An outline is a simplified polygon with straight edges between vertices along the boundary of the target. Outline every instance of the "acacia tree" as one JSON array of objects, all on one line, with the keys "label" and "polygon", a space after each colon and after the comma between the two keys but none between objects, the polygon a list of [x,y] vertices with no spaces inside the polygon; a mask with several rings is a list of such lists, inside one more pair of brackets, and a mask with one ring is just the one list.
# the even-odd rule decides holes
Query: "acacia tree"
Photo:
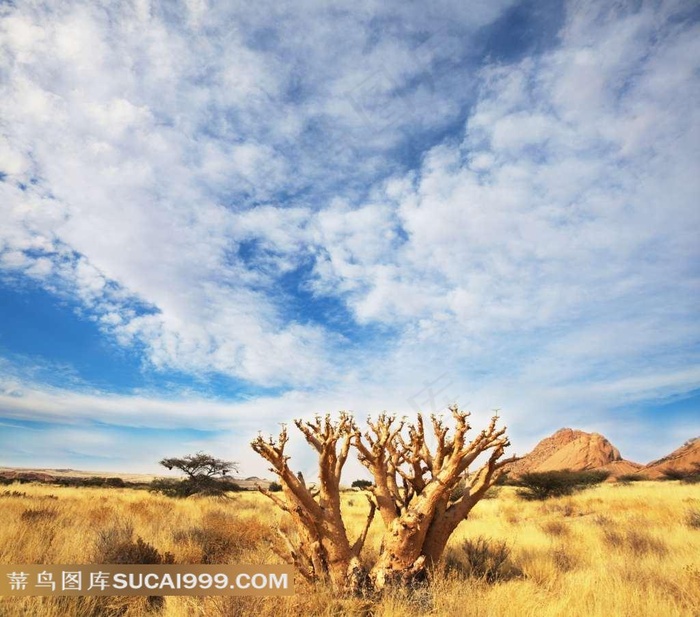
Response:
[{"label": "acacia tree", "polygon": [[152,490],[179,497],[185,497],[196,494],[223,495],[226,490],[235,490],[239,488],[233,481],[227,481],[226,476],[232,471],[238,471],[238,463],[222,460],[201,452],[181,457],[164,458],[158,463],[170,470],[174,468],[184,473],[186,477],[182,480],[159,479],[154,481],[151,486]]},{"label": "acacia tree", "polygon": [[[356,592],[364,588],[382,589],[394,583],[408,583],[425,578],[428,566],[440,560],[450,536],[500,475],[504,467],[517,458],[502,459],[505,448],[511,444],[494,416],[487,428],[470,441],[466,439],[469,413],[450,406],[455,428],[451,431],[438,416],[431,415],[433,445],[429,444],[421,413],[414,424],[383,413],[375,421],[368,420],[368,430],[361,431],[350,414],[341,413],[337,422],[328,415],[309,421],[295,420],[294,424],[317,453],[319,466],[318,486],[307,486],[302,477],[290,470],[285,449],[289,436],[285,425],[276,439],[259,436],[251,443],[253,449],[270,463],[282,486],[282,496],[259,489],[291,517],[296,534],[286,534],[280,530],[286,549],[284,555],[308,581],[329,583],[334,589]],[[365,492],[369,501],[369,510],[363,530],[353,542],[349,537],[341,513],[340,484],[341,474],[351,448],[373,477],[374,484]],[[373,564],[365,565],[360,558],[370,526],[378,510],[384,529],[379,555]],[[469,474],[469,467],[484,452],[489,457],[477,471]],[[453,492],[461,484],[465,485],[463,491]]]}]

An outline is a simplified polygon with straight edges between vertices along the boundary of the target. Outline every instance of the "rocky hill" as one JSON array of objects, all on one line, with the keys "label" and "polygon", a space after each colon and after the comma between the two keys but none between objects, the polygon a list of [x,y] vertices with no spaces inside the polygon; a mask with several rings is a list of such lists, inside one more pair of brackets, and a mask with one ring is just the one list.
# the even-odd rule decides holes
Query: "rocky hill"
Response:
[{"label": "rocky hill", "polygon": [[613,446],[605,437],[597,433],[590,433],[569,428],[563,428],[539,442],[533,450],[511,466],[509,471],[513,475],[519,475],[523,473],[566,469],[581,470],[603,469],[611,472],[613,476],[637,472],[643,466],[623,459],[618,449]]},{"label": "rocky hill", "polygon": [[650,478],[658,478],[668,471],[692,471],[700,465],[700,438],[696,438],[690,440],[667,456],[647,464],[644,468],[640,470],[640,473]]}]

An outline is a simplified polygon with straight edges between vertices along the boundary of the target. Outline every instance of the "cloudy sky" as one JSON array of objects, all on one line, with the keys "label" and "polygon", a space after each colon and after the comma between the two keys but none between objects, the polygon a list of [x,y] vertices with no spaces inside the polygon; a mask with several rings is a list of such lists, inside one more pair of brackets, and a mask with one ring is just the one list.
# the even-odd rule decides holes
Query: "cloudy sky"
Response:
[{"label": "cloudy sky", "polygon": [[278,423],[317,412],[441,412],[450,401],[473,410],[476,426],[499,408],[519,455],[562,425],[602,432],[629,458],[644,462],[663,455],[700,431],[700,107],[700,12],[695,0],[657,2],[462,0],[421,3],[400,1],[184,2],[19,0],[0,5],[0,465],[154,471],[159,457],[203,450],[241,462],[243,475],[265,473],[246,443],[259,431],[277,431]]}]

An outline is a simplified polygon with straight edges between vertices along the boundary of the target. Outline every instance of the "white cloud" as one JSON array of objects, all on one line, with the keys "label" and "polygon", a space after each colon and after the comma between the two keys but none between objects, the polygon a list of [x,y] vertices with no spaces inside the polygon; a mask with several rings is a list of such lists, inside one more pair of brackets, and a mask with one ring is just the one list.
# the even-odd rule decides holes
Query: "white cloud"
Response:
[{"label": "white cloud", "polygon": [[[376,92],[356,88],[379,70],[389,77],[386,105],[407,105],[394,91],[455,50],[443,44],[442,28],[459,6],[444,7],[448,14],[429,18],[439,36],[420,45],[425,35],[425,16],[405,7],[396,13],[373,3],[363,12],[330,12],[309,24],[297,7],[276,7],[277,20],[251,6],[217,8],[199,3],[187,4],[187,23],[176,20],[164,8],[141,3],[102,8],[89,3],[70,2],[58,9],[42,3],[4,11],[2,57],[6,76],[0,108],[6,121],[0,156],[7,179],[0,187],[9,224],[0,233],[3,266],[24,272],[54,290],[72,294],[93,311],[110,317],[99,321],[121,343],[141,342],[154,365],[195,372],[217,371],[263,384],[309,384],[338,370],[327,356],[337,338],[319,325],[297,323],[286,318],[273,283],[280,274],[292,271],[315,252],[307,227],[324,194],[292,205],[276,197],[340,178],[350,167],[329,173],[335,155],[345,159],[346,129],[367,143],[347,162],[361,178],[374,162],[369,144],[377,137],[375,147],[396,144],[402,134],[384,126],[377,132],[372,113],[383,117],[384,109],[356,111],[349,90],[362,105],[377,105]],[[496,18],[507,3],[462,16],[459,27],[468,33]],[[395,22],[396,31],[374,41],[373,19]],[[244,241],[255,241],[260,249],[249,264],[237,254]],[[134,300],[152,308],[146,316],[133,311]],[[338,132],[330,138],[316,128],[333,124]],[[423,107],[411,106],[413,118]],[[338,155],[326,151],[339,146]]]},{"label": "white cloud", "polygon": [[[697,386],[697,338],[700,127],[697,25],[677,18],[691,3],[666,2],[638,7],[571,3],[556,44],[539,54],[477,68],[463,43],[506,11],[510,3],[447,4],[427,13],[412,4],[324,6],[308,21],[313,3],[213,6],[190,1],[180,21],[145,3],[100,9],[90,4],[19,6],[3,18],[0,61],[6,74],[0,111],[6,120],[0,140],[0,199],[7,224],[0,226],[0,263],[6,272],[23,273],[54,291],[73,294],[121,346],[141,345],[151,365],[196,374],[219,372],[259,384],[297,387],[282,397],[232,406],[204,401],[174,401],[60,393],[22,384],[31,395],[2,400],[15,414],[58,419],[114,416],[121,422],[192,422],[193,410],[215,424],[231,417],[271,421],[309,410],[334,410],[353,400],[365,410],[404,407],[418,384],[447,372],[478,407],[503,406],[524,438],[560,422],[560,410],[598,425],[620,403],[687,393]],[[300,281],[305,291],[347,307],[355,326],[377,327],[381,335],[352,347],[322,320],[299,323],[281,289],[283,277],[313,263],[313,277]],[[426,145],[420,162],[409,172],[398,156],[454,123],[468,106],[463,132]]]}]

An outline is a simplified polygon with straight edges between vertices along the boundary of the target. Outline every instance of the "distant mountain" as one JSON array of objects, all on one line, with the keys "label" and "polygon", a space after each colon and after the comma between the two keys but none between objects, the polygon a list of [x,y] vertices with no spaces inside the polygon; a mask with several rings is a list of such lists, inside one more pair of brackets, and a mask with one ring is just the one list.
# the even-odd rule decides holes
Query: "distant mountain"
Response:
[{"label": "distant mountain", "polygon": [[605,437],[597,433],[590,433],[569,428],[563,428],[539,442],[533,450],[518,461],[509,466],[510,473],[517,476],[524,473],[568,469],[580,471],[585,470],[602,469],[610,472],[614,476],[638,472],[642,465],[623,459],[618,449],[611,444]]},{"label": "distant mountain", "polygon": [[667,471],[691,471],[698,466],[700,466],[700,438],[695,438],[690,440],[667,456],[647,464],[640,472],[650,478],[657,478],[663,475]]}]

